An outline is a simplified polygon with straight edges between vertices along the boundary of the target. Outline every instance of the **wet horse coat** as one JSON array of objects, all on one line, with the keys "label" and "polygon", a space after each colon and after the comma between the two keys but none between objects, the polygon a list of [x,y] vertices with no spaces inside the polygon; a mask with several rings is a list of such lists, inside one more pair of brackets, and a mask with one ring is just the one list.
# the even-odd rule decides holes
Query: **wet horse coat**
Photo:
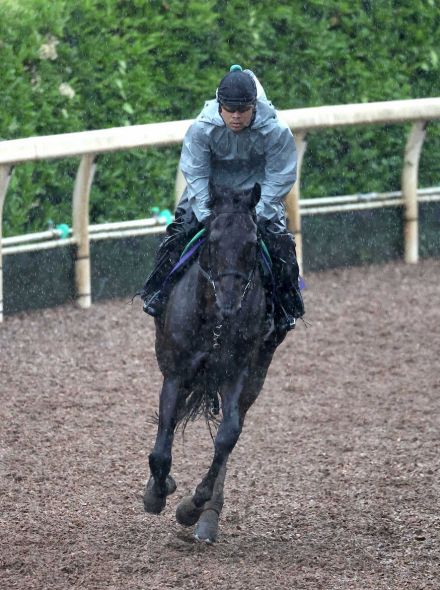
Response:
[{"label": "wet horse coat", "polygon": [[166,496],[175,491],[176,485],[170,474],[173,438],[177,425],[201,414],[209,419],[221,409],[221,417],[214,442],[214,454],[211,466],[192,497],[185,498],[178,507],[176,517],[181,524],[189,526],[197,523],[196,538],[213,542],[217,537],[218,518],[223,505],[223,490],[227,461],[240,435],[246,413],[261,391],[274,351],[280,340],[273,331],[268,333],[266,318],[266,295],[258,269],[258,246],[255,208],[260,196],[260,186],[256,185],[252,190],[236,192],[224,187],[211,187],[211,215],[207,228],[207,236],[197,260],[188,271],[177,283],[170,295],[165,313],[156,322],[156,352],[158,363],[164,378],[160,399],[158,429],[155,445],[149,457],[151,475],[144,496],[144,505],[147,512],[160,513],[166,505]]}]

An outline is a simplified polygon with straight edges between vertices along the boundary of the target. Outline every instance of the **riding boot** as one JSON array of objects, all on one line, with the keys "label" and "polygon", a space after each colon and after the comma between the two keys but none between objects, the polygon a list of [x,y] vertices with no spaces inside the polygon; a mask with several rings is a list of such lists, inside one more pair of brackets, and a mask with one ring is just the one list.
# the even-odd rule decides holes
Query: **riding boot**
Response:
[{"label": "riding boot", "polygon": [[185,246],[198,229],[199,225],[195,218],[190,218],[190,220],[177,219],[167,227],[167,235],[161,243],[156,254],[155,266],[153,270],[147,278],[140,296],[144,300],[143,310],[148,314],[154,317],[159,317],[166,307],[168,296],[175,282],[175,277],[170,275],[171,271],[177,263]]},{"label": "riding boot", "polygon": [[276,317],[278,328],[283,331],[288,331],[295,328],[296,320],[302,317],[305,313],[303,300],[299,286],[299,268],[296,256],[296,250],[294,237],[287,231],[281,232],[272,230],[266,225],[262,231],[262,236],[268,248],[272,260],[275,285],[275,299]]}]

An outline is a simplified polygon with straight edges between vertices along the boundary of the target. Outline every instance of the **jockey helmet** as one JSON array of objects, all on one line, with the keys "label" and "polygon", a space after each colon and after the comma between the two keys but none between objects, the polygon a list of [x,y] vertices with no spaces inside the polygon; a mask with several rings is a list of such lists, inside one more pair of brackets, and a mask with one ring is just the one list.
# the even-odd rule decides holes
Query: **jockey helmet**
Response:
[{"label": "jockey helmet", "polygon": [[233,106],[244,105],[254,105],[256,102],[257,94],[257,90],[255,82],[252,76],[246,72],[242,71],[240,66],[232,66],[230,72],[224,76],[219,85],[217,92],[217,99],[220,104],[233,105]]}]

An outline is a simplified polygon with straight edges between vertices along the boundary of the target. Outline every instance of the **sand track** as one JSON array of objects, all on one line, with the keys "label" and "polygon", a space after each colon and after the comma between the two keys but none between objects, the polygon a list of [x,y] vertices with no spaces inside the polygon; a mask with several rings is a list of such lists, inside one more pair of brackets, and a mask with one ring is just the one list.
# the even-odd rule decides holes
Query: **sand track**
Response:
[{"label": "sand track", "polygon": [[440,457],[440,260],[426,260],[412,267],[399,263],[318,273],[307,276],[306,308],[311,327],[300,326],[279,348],[261,396],[249,412],[244,431],[230,461],[219,543],[211,547],[194,543],[190,532],[175,523],[174,512],[178,500],[193,489],[209,464],[212,445],[203,423],[189,426],[184,440],[176,437],[173,472],[179,488],[160,517],[144,514],[140,497],[147,474],[147,457],[156,430],[150,419],[156,409],[161,379],[155,360],[153,322],[126,300],[112,301],[82,312],[69,306],[6,318],[0,329],[0,479],[1,505],[0,528],[0,587],[6,589],[160,589],[167,588],[361,590],[439,588],[440,562]]}]

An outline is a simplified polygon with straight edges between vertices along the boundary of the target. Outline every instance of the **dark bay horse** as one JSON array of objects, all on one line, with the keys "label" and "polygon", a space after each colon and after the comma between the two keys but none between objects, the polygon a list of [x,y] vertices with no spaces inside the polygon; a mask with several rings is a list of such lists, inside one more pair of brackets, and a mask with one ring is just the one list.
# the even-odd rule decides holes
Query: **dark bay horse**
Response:
[{"label": "dark bay horse", "polygon": [[174,433],[178,424],[201,415],[209,419],[221,414],[214,442],[214,454],[210,468],[191,496],[185,497],[177,507],[176,520],[184,526],[196,525],[195,538],[212,543],[217,539],[218,521],[223,504],[223,489],[228,458],[239,438],[246,413],[260,393],[274,352],[280,340],[268,326],[266,294],[259,270],[259,252],[255,208],[262,193],[257,183],[252,190],[237,192],[224,187],[211,187],[210,209],[211,214],[198,258],[176,284],[170,295],[165,313],[156,322],[156,353],[159,366],[164,378],[160,397],[157,438],[149,459],[151,475],[144,493],[144,507],[147,512],[158,514],[164,509],[167,496],[175,491],[176,485],[170,473]]}]

